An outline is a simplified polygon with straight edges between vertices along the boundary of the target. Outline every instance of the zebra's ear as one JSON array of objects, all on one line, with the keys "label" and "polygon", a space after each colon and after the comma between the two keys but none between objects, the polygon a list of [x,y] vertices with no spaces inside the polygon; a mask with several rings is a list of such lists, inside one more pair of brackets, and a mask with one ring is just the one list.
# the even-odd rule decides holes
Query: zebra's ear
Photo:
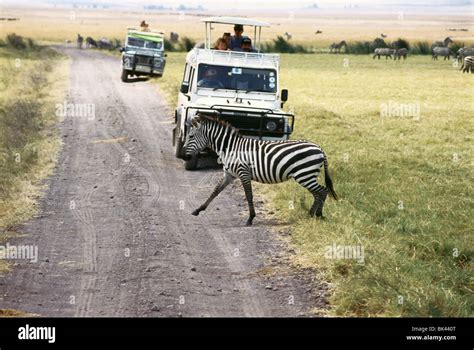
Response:
[{"label": "zebra's ear", "polygon": [[198,114],[194,116],[191,121],[193,127],[199,127],[204,120],[203,116],[199,114]]},{"label": "zebra's ear", "polygon": [[196,118],[198,118],[201,122],[205,120],[214,120],[216,119],[208,115],[202,114],[198,114]]},{"label": "zebra's ear", "polygon": [[200,120],[199,116],[197,116],[191,119],[191,123],[193,127],[198,127],[200,124]]}]

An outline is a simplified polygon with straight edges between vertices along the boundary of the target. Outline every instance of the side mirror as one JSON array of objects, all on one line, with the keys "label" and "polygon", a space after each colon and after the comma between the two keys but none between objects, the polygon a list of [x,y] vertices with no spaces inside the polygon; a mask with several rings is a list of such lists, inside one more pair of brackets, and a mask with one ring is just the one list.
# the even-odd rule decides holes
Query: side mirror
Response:
[{"label": "side mirror", "polygon": [[125,51],[126,50],[122,47],[120,47],[119,50],[121,53]]},{"label": "side mirror", "polygon": [[281,100],[282,102],[286,102],[288,99],[288,90],[286,89],[282,89],[281,94]]},{"label": "side mirror", "polygon": [[183,83],[182,84],[180,90],[181,93],[186,94],[189,92],[189,84],[185,82]]},{"label": "side mirror", "polygon": [[165,57],[169,56],[165,53],[164,56]]}]

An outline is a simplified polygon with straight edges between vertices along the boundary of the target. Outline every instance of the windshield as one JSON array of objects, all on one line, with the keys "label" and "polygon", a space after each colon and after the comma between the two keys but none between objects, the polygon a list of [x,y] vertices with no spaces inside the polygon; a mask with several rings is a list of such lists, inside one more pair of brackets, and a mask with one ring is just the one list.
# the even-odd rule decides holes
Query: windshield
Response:
[{"label": "windshield", "polygon": [[158,49],[162,49],[162,42],[155,42],[133,37],[128,37],[127,40],[127,45],[141,48]]},{"label": "windshield", "polygon": [[216,89],[244,90],[248,92],[253,91],[275,93],[277,88],[276,83],[276,71],[273,69],[264,69],[246,68],[200,64],[198,71],[198,87]]}]

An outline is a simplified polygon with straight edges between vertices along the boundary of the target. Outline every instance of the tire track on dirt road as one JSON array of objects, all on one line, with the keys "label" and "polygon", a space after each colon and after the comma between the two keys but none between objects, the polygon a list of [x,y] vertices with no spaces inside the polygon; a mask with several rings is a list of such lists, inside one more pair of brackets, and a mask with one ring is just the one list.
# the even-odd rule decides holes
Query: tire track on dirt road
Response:
[{"label": "tire track on dirt road", "polygon": [[0,278],[0,307],[17,309],[47,316],[291,316],[310,315],[312,307],[325,307],[326,286],[316,279],[311,271],[296,270],[289,267],[284,246],[271,230],[274,223],[262,215],[257,216],[254,227],[245,227],[246,204],[241,187],[236,182],[219,196],[207,211],[198,217],[190,215],[191,210],[207,198],[220,169],[210,166],[200,171],[186,172],[181,161],[176,159],[171,145],[172,113],[153,84],[143,81],[125,84],[120,81],[120,60],[96,51],[62,47],[62,51],[71,58],[70,90],[67,103],[95,105],[95,118],[66,117],[60,126],[64,146],[54,175],[47,181],[49,189],[41,203],[40,215],[19,228],[22,235],[10,243],[38,245],[40,259],[38,263],[18,262],[10,273]]}]

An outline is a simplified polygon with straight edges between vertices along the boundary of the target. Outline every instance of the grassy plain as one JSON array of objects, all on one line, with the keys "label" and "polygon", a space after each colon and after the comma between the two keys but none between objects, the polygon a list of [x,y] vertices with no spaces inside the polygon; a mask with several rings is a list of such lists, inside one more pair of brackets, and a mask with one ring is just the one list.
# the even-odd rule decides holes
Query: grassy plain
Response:
[{"label": "grassy plain", "polygon": [[[290,90],[290,98],[285,109],[294,111],[297,119],[293,138],[304,138],[321,145],[326,151],[336,190],[340,197],[338,202],[328,199],[325,214],[328,220],[322,221],[311,218],[307,214],[313,198],[295,182],[256,186],[256,191],[268,197],[278,216],[291,230],[290,243],[297,252],[294,262],[299,266],[317,268],[332,285],[331,315],[358,316],[473,316],[472,256],[473,252],[472,228],[474,211],[473,166],[474,123],[473,76],[461,73],[448,61],[433,61],[427,56],[409,57],[406,61],[374,60],[368,56],[322,55],[282,55],[281,77],[282,87]],[[165,76],[157,82],[174,105],[183,68],[184,53],[169,53]],[[326,254],[328,246],[363,246],[364,264],[352,259],[331,259]],[[397,115],[395,108],[402,105],[407,107],[405,115]]]}]

